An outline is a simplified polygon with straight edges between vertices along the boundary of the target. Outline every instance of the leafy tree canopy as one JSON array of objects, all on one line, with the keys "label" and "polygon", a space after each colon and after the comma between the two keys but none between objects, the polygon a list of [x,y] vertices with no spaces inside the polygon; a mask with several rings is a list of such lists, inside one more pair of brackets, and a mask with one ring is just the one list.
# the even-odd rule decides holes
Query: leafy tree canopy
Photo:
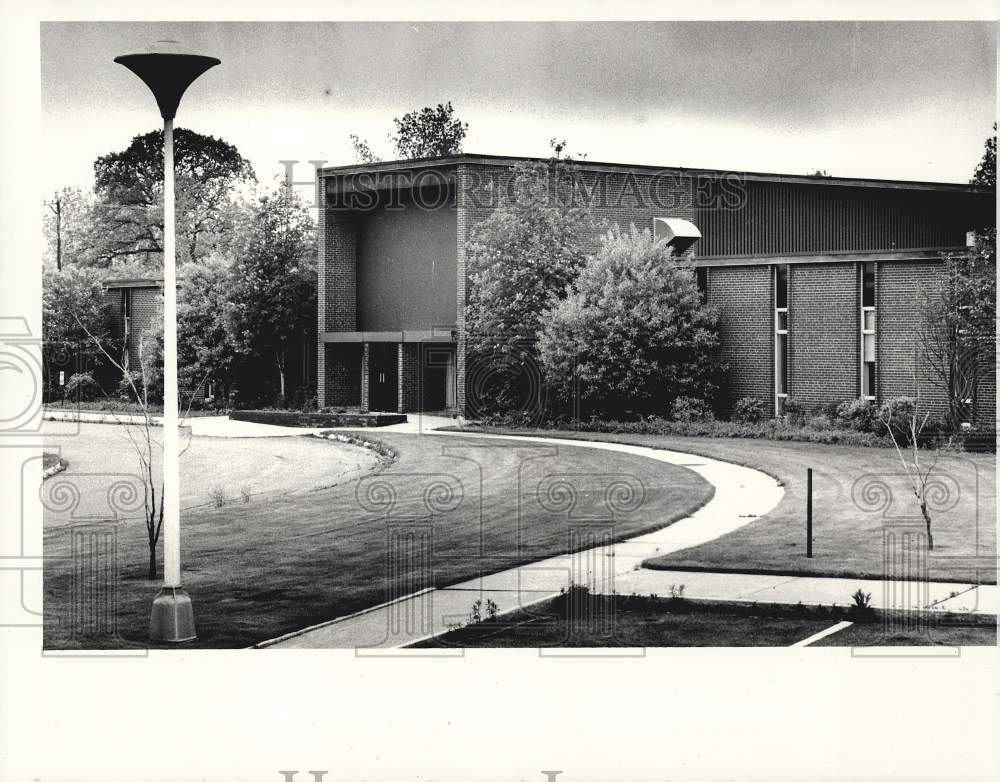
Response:
[{"label": "leafy tree canopy", "polygon": [[649,231],[620,231],[616,225],[603,239],[600,250],[586,262],[564,299],[554,302],[542,319],[538,350],[549,381],[565,397],[574,392],[590,410],[613,416],[629,409],[635,412],[665,414],[678,396],[711,400],[717,390],[722,368],[716,355],[719,344],[716,312],[703,304],[691,264],[674,256],[664,242],[653,242]]},{"label": "leafy tree canopy", "polygon": [[462,144],[467,132],[468,124],[460,121],[454,114],[454,110],[450,102],[409,112],[402,117],[393,119],[397,132],[389,137],[399,157],[405,159],[415,159],[451,155],[461,152]]},{"label": "leafy tree canopy", "polygon": [[985,188],[996,189],[996,136],[997,124],[994,123],[993,128],[994,134],[986,139],[983,157],[977,166],[970,184]]},{"label": "leafy tree canopy", "polygon": [[[95,254],[101,266],[123,258],[138,259],[151,268],[161,265],[163,222],[162,192],[163,172],[162,130],[134,137],[127,149],[100,157],[94,163],[97,200],[95,220],[99,243]],[[200,258],[210,251],[232,217],[230,209],[234,193],[239,187],[256,181],[251,164],[227,141],[180,128],[174,130],[174,154],[177,248],[180,261]]]},{"label": "leafy tree canopy", "polygon": [[285,381],[284,372],[287,352],[292,345],[300,343],[304,335],[316,324],[316,279],[314,226],[306,208],[292,190],[281,187],[276,193],[261,196],[251,210],[241,216],[231,250],[233,263],[226,322],[228,338],[236,350],[244,354],[270,358],[277,370],[283,396]]}]

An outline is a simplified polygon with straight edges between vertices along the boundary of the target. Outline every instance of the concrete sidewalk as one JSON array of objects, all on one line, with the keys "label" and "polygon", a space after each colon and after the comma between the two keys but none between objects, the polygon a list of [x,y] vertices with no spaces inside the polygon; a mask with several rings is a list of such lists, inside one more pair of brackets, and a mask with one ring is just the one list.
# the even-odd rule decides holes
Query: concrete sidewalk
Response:
[{"label": "concrete sidewalk", "polygon": [[858,589],[871,594],[871,607],[910,610],[932,610],[992,614],[997,614],[1000,607],[1000,592],[996,585],[980,585],[944,582],[923,582],[870,579],[743,574],[642,569],[626,575],[618,580],[615,590],[620,594],[636,593],[670,596],[670,587],[684,586],[683,597],[693,599],[789,604],[849,606],[853,604],[852,595]]}]

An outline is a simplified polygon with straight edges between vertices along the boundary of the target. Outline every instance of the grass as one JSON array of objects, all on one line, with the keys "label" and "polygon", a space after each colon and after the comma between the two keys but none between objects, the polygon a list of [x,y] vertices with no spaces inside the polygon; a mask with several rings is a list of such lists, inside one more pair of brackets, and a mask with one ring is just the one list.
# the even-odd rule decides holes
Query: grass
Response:
[{"label": "grass", "polygon": [[[879,578],[885,576],[883,533],[894,525],[916,522],[922,526],[919,509],[902,475],[902,468],[894,450],[796,442],[625,434],[510,430],[506,433],[625,443],[707,456],[759,469],[778,479],[786,489],[783,499],[771,513],[711,542],[646,561],[645,566],[655,568]],[[933,514],[934,551],[926,553],[927,569],[909,575],[942,581],[996,583],[996,458],[994,454],[958,454],[942,454],[936,474],[945,475],[954,503],[948,510]],[[855,482],[865,476],[884,481],[892,492],[892,502],[885,511],[856,502]],[[813,468],[813,559],[805,557],[806,468]]]},{"label": "grass", "polygon": [[900,632],[893,630],[892,619],[886,612],[872,612],[864,622],[848,615],[843,607],[760,604],[749,605],[730,602],[627,596],[576,598],[571,610],[565,594],[551,600],[493,620],[473,623],[414,645],[418,648],[461,647],[486,648],[659,647],[718,647],[789,646],[831,627],[847,617],[856,623],[811,645],[824,646],[995,645],[997,634],[993,617],[962,615],[925,615],[931,626]]},{"label": "grass", "polygon": [[[625,475],[642,485],[645,502],[614,524],[615,537],[628,537],[666,525],[689,514],[712,496],[713,488],[694,472],[632,456],[533,444],[503,443],[379,432],[379,439],[397,453],[397,460],[374,478],[381,488],[366,493],[353,478],[328,487],[215,508],[209,504],[182,512],[182,555],[184,586],[193,597],[198,636],[195,648],[242,647],[385,601],[389,590],[412,592],[425,586],[449,584],[561,553],[576,545],[571,538],[577,516],[588,530],[594,517],[607,519],[606,486]],[[45,534],[45,594],[44,643],[47,648],[109,647],[119,643],[146,644],[150,606],[160,584],[145,579],[146,545],[142,521],[121,524],[117,533],[119,580],[116,613],[121,642],[105,637],[74,637],[71,610],[74,572],[68,528],[48,525]],[[386,543],[392,531],[430,541],[429,572],[419,570],[420,559]],[[552,510],[566,495],[547,491],[553,475],[573,490],[576,504]],[[311,441],[321,448],[354,448],[322,440]],[[394,493],[396,500],[390,509],[377,503]]]},{"label": "grass", "polygon": [[813,646],[854,646],[858,647],[879,646],[997,646],[997,625],[955,625],[941,624],[909,631],[895,631],[890,628],[885,628],[879,623],[855,624],[818,641]]},{"label": "grass", "polygon": [[499,621],[472,624],[415,645],[422,648],[449,646],[494,648],[707,647],[788,646],[831,625],[828,619],[758,615],[748,612],[679,612],[627,607],[623,598],[619,598],[611,616],[589,618],[596,621],[572,621],[548,604],[502,617]]},{"label": "grass", "polygon": [[[182,433],[180,446],[189,448],[180,460],[180,507],[183,512],[214,505],[220,495],[224,508],[236,503],[243,504],[244,493],[251,504],[270,500],[279,501],[283,495],[311,492],[358,478],[359,473],[368,473],[377,467],[380,457],[373,451],[348,444],[329,442],[306,436],[249,438],[190,437]],[[109,515],[108,490],[111,476],[142,491],[141,471],[130,436],[142,443],[142,427],[48,421],[43,423],[46,450],[56,451],[72,464],[70,471],[46,482],[42,500],[48,502],[49,494],[66,480],[71,481],[79,499],[71,513],[58,513],[59,502],[49,502],[55,508],[45,514],[46,530],[68,522],[73,517],[105,518]],[[117,517],[127,525],[135,521],[141,524],[141,493],[136,501],[119,508]],[[160,444],[163,433],[160,427],[150,429],[154,444],[154,473],[160,475]]]}]

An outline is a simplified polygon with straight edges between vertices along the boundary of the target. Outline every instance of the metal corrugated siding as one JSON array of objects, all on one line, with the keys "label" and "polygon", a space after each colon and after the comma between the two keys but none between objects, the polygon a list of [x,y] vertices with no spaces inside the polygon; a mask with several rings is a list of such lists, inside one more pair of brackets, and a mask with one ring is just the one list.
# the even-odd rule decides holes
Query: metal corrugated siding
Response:
[{"label": "metal corrugated siding", "polygon": [[745,196],[740,207],[734,209],[702,207],[696,211],[696,222],[703,236],[697,247],[697,256],[769,255],[927,248],[965,245],[965,231],[995,223],[993,195],[934,191],[894,190],[749,181],[743,184]]}]

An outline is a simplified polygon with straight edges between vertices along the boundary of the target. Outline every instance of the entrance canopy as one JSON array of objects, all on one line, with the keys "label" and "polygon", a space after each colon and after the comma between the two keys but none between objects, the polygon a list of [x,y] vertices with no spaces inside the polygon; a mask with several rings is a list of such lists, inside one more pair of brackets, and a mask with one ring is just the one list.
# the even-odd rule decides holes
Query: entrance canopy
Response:
[{"label": "entrance canopy", "polygon": [[675,254],[682,254],[702,236],[698,228],[691,222],[685,219],[677,217],[665,217],[661,218],[654,218],[654,241],[665,240],[674,250]]}]

